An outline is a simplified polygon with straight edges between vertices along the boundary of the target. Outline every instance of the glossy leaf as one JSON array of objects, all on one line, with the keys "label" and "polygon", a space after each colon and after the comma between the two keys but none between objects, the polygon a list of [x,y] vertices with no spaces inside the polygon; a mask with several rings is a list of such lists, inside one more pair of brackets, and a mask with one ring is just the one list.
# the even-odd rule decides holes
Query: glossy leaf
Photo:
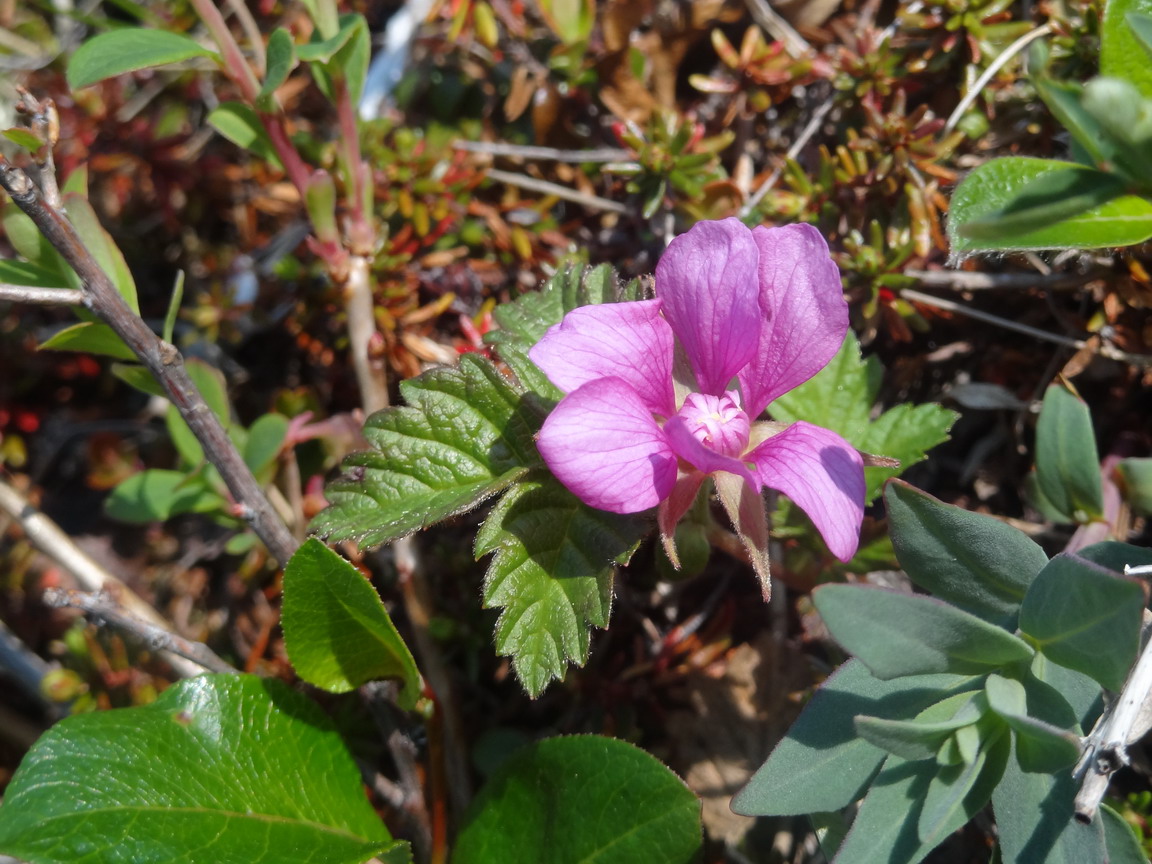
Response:
[{"label": "glossy leaf", "polygon": [[303,680],[330,692],[340,693],[349,691],[369,681],[387,678],[399,678],[404,685],[399,695],[400,706],[411,710],[420,694],[420,678],[412,655],[397,631],[374,588],[360,571],[320,541],[313,538],[305,542],[292,557],[284,571],[282,619],[285,644],[289,659]]},{"label": "glossy leaf", "polygon": [[96,354],[123,360],[137,360],[136,356],[132,351],[108,325],[91,322],[82,322],[59,331],[38,346],[40,350],[65,350]]},{"label": "glossy leaf", "polygon": [[269,413],[257,418],[249,428],[243,451],[243,459],[250,470],[259,478],[273,465],[284,443],[289,427],[289,419],[277,413]]},{"label": "glossy leaf", "polygon": [[834,584],[820,587],[812,594],[814,603],[834,639],[869,667],[876,676],[885,679],[906,675],[941,673],[974,674],[991,671],[1007,664],[1030,660],[1034,653],[1027,643],[999,627],[933,598],[858,585]]},{"label": "glossy leaf", "polygon": [[950,204],[948,235],[953,251],[959,254],[1006,249],[1056,249],[1095,248],[1138,244],[1152,236],[1152,202],[1136,195],[1124,195],[1076,216],[1066,218],[1034,231],[1017,236],[999,236],[981,240],[964,236],[959,226],[981,219],[1007,206],[1028,184],[1044,175],[1066,170],[1075,163],[1020,157],[1004,157],[989,161],[973,170],[954,191]]},{"label": "glossy leaf", "polygon": [[139,391],[149,395],[157,396],[167,399],[167,394],[162,386],[145,366],[137,364],[121,363],[112,363],[111,370],[113,375]]},{"label": "glossy leaf", "polygon": [[914,717],[926,707],[974,685],[972,677],[947,675],[910,676],[886,681],[878,679],[857,659],[850,659],[821,685],[784,737],[749,782],[732,800],[732,810],[743,815],[799,815],[840,810],[858,799],[889,754],[857,735],[853,719],[860,714],[883,719],[905,719]]},{"label": "glossy leaf", "polygon": [[72,288],[70,281],[57,271],[30,262],[8,259],[0,259],[0,282],[16,285],[52,288]]},{"label": "glossy leaf", "polygon": [[221,509],[226,503],[222,497],[204,483],[203,479],[178,471],[159,469],[148,469],[132,475],[116,486],[105,500],[104,507],[108,516],[124,522],[143,523],[166,520],[175,515],[192,512],[210,512]]},{"label": "glossy leaf", "polygon": [[1145,98],[1152,99],[1152,64],[1138,37],[1130,25],[1128,16],[1134,13],[1147,16],[1152,15],[1152,0],[1108,0],[1104,8],[1104,17],[1101,30],[1100,71],[1102,75],[1124,79],[1134,84]]},{"label": "glossy leaf", "polygon": [[1021,606],[1019,627],[1041,652],[1055,662],[1088,675],[1108,689],[1119,691],[1137,652],[1144,597],[1139,584],[1077,554],[1064,553],[1053,558],[1035,578]]},{"label": "glossy leaf", "polygon": [[626,562],[649,527],[641,517],[617,515],[588,507],[552,478],[519,482],[493,509],[476,536],[475,557],[494,553],[484,581],[483,602],[486,608],[502,607],[495,634],[497,652],[511,656],[518,678],[531,696],[539,695],[551,680],[563,678],[569,662],[582,666],[588,657],[590,628],[608,626],[615,566]]},{"label": "glossy leaf", "polygon": [[63,196],[69,219],[87,248],[113,283],[117,291],[132,310],[138,313],[139,309],[136,285],[122,253],[108,232],[104,229],[86,197],[70,192]]},{"label": "glossy leaf", "polygon": [[30,751],[8,788],[0,812],[0,850],[35,864],[68,864],[82,860],[114,864],[160,861],[195,864],[356,864],[377,855],[396,864],[409,860],[405,846],[393,842],[364,795],[358,769],[325,715],[314,705],[279,682],[248,676],[205,676],[175,683],[149,706],[70,716],[47,732]]},{"label": "glossy leaf", "polygon": [[853,446],[865,452],[898,460],[899,468],[865,467],[866,501],[871,502],[881,490],[885,481],[924,459],[928,450],[948,439],[948,431],[959,415],[936,404],[899,404],[872,420],[872,411],[877,399],[883,368],[875,357],[861,359],[859,342],[850,330],[842,347],[828,365],[808,381],[775,400],[769,407],[769,412],[774,419],[784,422],[807,421],[839,433]]},{"label": "glossy leaf", "polygon": [[282,167],[279,157],[257,113],[249,106],[236,102],[224,102],[210,112],[206,121],[229,141],[277,167]]},{"label": "glossy leaf", "polygon": [[1083,523],[1103,517],[1103,495],[1096,441],[1088,408],[1079,397],[1059,383],[1047,388],[1036,430],[1035,456],[1038,485],[1045,499],[1071,521]]},{"label": "glossy leaf", "polygon": [[366,421],[364,433],[374,449],[349,456],[344,463],[344,477],[328,486],[326,493],[331,505],[313,520],[312,530],[333,539],[354,539],[362,546],[373,546],[393,540],[420,528],[468,510],[505,489],[541,462],[532,437],[541,419],[524,404],[521,392],[487,360],[466,354],[457,369],[437,368],[401,384],[401,392],[408,405],[379,411]]},{"label": "glossy leaf", "polygon": [[1090,825],[1083,825],[1073,818],[1073,799],[1080,785],[1067,770],[1053,774],[1025,772],[1020,766],[1013,751],[1000,782],[992,793],[992,802],[998,833],[1003,864],[1081,864],[1106,861],[1103,832],[1098,819]]},{"label": "glossy leaf", "polygon": [[993,517],[975,513],[945,503],[900,481],[892,481],[885,492],[892,541],[901,566],[916,585],[945,601],[994,623],[1013,621],[1030,582],[1048,560],[1042,549],[1022,532]]},{"label": "glossy leaf", "polygon": [[124,73],[176,63],[199,57],[206,57],[219,61],[219,56],[188,37],[171,31],[136,28],[125,28],[100,34],[84,42],[74,53],[68,63],[67,76],[69,86],[75,90]]},{"label": "glossy leaf", "polygon": [[655,758],[625,741],[590,735],[546,739],[519,749],[505,762],[478,795],[466,817],[451,860],[453,864],[580,864],[594,861],[603,864],[689,864],[698,860],[701,843],[700,803],[695,794]]}]

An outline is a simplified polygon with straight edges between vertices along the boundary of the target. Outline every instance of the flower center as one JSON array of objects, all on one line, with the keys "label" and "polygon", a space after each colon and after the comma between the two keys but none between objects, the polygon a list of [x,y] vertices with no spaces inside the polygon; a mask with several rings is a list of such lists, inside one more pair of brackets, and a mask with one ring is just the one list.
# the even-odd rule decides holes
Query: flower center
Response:
[{"label": "flower center", "polygon": [[740,394],[736,391],[728,391],[721,397],[697,393],[692,393],[687,396],[678,414],[699,441],[709,448],[723,455],[737,458],[743,454],[749,442],[750,419],[740,406]]}]

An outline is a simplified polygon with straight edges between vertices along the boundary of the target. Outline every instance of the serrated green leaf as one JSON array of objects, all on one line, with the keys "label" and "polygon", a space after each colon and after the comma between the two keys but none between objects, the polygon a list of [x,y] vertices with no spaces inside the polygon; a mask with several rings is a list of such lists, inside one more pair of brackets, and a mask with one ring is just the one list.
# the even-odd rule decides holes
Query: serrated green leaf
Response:
[{"label": "serrated green leaf", "polygon": [[[225,381],[221,372],[208,364],[196,358],[189,358],[185,364],[186,370],[205,402],[227,428],[230,423],[230,408]],[[173,444],[184,461],[192,467],[204,462],[204,452],[200,443],[175,406],[170,404],[164,419]]]},{"label": "serrated green leaf", "polygon": [[325,490],[331,505],[313,520],[311,530],[333,539],[355,539],[362,547],[382,544],[469,509],[501,491],[541,463],[532,438],[542,419],[521,392],[488,361],[475,355],[465,355],[457,368],[437,368],[401,384],[401,392],[408,405],[380,411],[368,419],[363,432],[375,449],[350,456],[344,462],[345,475]]},{"label": "serrated green leaf", "polygon": [[65,193],[63,197],[68,216],[84,244],[91,253],[129,307],[138,314],[139,308],[136,285],[122,253],[112,238],[103,227],[87,199],[76,193]]},{"label": "serrated green leaf", "polygon": [[162,469],[149,469],[130,476],[115,487],[105,500],[105,512],[112,518],[129,523],[143,523],[166,520],[172,516],[190,512],[210,512],[222,509],[226,500],[205,484],[202,478],[182,472]]},{"label": "serrated green leaf", "polygon": [[857,735],[853,717],[862,714],[884,719],[905,719],[914,717],[926,707],[957,692],[977,686],[977,680],[966,676],[944,675],[912,676],[886,681],[878,679],[857,659],[850,659],[822,684],[767,760],[731,802],[733,811],[745,815],[798,815],[839,810],[857,800],[889,754]]},{"label": "serrated green leaf", "polygon": [[358,769],[327,717],[313,704],[278,681],[246,676],[205,676],[175,683],[149,706],[70,716],[51,729],[36,743],[13,778],[0,809],[0,848],[33,864],[71,864],[82,859],[110,864],[136,864],[144,860],[203,864],[357,864],[382,853],[397,864],[408,859],[405,847],[392,840],[364,794]]},{"label": "serrated green leaf", "polygon": [[1003,864],[1081,864],[1107,861],[1100,819],[1086,826],[1074,819],[1073,799],[1080,785],[1067,770],[1053,774],[1024,772],[1020,767],[1013,747],[1013,756],[1008,761],[1002,778],[992,793],[992,804],[997,826]]},{"label": "serrated green leaf", "polygon": [[453,851],[452,864],[575,864],[594,861],[600,864],[688,864],[699,859],[701,840],[700,800],[672,772],[649,754],[624,741],[592,735],[546,739],[519,749],[503,764],[473,802]]},{"label": "serrated green leaf", "polygon": [[825,368],[810,380],[780,397],[769,406],[770,415],[783,422],[805,421],[836,431],[858,450],[899,460],[899,468],[865,467],[866,501],[871,502],[879,493],[885,481],[926,458],[926,451],[948,439],[948,432],[958,415],[935,404],[895,406],[873,421],[871,415],[884,369],[875,357],[861,358],[859,342],[850,330],[840,350]]},{"label": "serrated green leaf", "polygon": [[979,618],[933,598],[859,585],[834,584],[820,587],[812,594],[814,603],[834,639],[869,667],[876,676],[885,679],[906,675],[939,673],[974,674],[991,671],[1008,664],[1030,660],[1034,653],[1029,645],[1010,633]]},{"label": "serrated green leaf", "polygon": [[951,199],[947,232],[953,252],[960,254],[1007,249],[1075,249],[1133,245],[1152,237],[1152,201],[1133,195],[1124,195],[1085,212],[1023,235],[979,240],[963,236],[960,227],[1004,208],[1027,185],[1043,175],[1076,167],[1076,163],[1020,157],[1002,157],[988,162],[973,170],[957,187]]},{"label": "serrated green leaf", "polygon": [[83,322],[63,329],[38,346],[38,350],[65,350],[96,354],[123,360],[137,360],[136,356],[132,351],[108,325],[94,322]]},{"label": "serrated green leaf", "polygon": [[397,700],[407,710],[413,709],[420,694],[420,678],[412,655],[397,631],[375,590],[361,572],[317,539],[306,540],[291,558],[284,571],[282,622],[287,655],[302,679],[333,694],[347,692],[371,680],[396,677],[404,683]]},{"label": "serrated green leaf", "polygon": [[257,100],[271,108],[275,91],[284,84],[296,64],[295,47],[291,33],[283,27],[276,28],[269,38],[266,55],[266,72],[265,79]]},{"label": "serrated green leaf", "polygon": [[615,564],[625,564],[649,526],[641,517],[623,516],[588,507],[552,478],[526,480],[513,487],[493,509],[476,536],[475,557],[495,553],[485,577],[483,600],[485,608],[503,607],[496,626],[496,650],[511,657],[519,679],[530,695],[537,696],[554,679],[562,679],[569,663],[581,665],[587,660],[591,627],[607,627],[610,612]]},{"label": "serrated green leaf", "polygon": [[17,285],[50,288],[71,288],[71,283],[59,272],[30,262],[7,259],[0,259],[0,282]]},{"label": "serrated green leaf", "polygon": [[1119,691],[1139,648],[1139,634],[1144,602],[1142,589],[1136,581],[1127,579],[1080,555],[1065,553],[1054,557],[1036,576],[1025,597],[1020,610],[1019,627],[1040,651],[1055,662],[1090,676],[1108,689]]},{"label": "serrated green leaf", "polygon": [[901,565],[915,584],[943,600],[995,624],[1013,623],[1029,584],[1048,560],[1041,547],[1021,532],[995,518],[967,511],[941,501],[900,481],[892,481],[885,492],[892,541]]},{"label": "serrated green leaf", "polygon": [[169,31],[137,28],[126,28],[100,34],[84,42],[76,51],[68,62],[67,75],[69,86],[75,90],[124,73],[180,62],[198,57],[207,57],[219,62],[219,56],[186,36]]},{"label": "serrated green leaf", "polygon": [[1035,454],[1037,481],[1044,498],[1069,520],[1084,524],[1103,517],[1103,493],[1095,436],[1089,411],[1085,403],[1062,384],[1052,384],[1046,391],[1036,431]]},{"label": "serrated green leaf", "polygon": [[1104,17],[1101,28],[1100,70],[1102,75],[1124,79],[1134,84],[1145,98],[1152,98],[1152,65],[1139,39],[1129,24],[1128,16],[1134,13],[1138,15],[1152,15],[1152,0],[1108,0],[1104,9]]},{"label": "serrated green leaf", "polygon": [[277,167],[282,169],[282,164],[274,146],[256,112],[249,106],[236,102],[224,102],[208,114],[207,122],[229,141]]}]

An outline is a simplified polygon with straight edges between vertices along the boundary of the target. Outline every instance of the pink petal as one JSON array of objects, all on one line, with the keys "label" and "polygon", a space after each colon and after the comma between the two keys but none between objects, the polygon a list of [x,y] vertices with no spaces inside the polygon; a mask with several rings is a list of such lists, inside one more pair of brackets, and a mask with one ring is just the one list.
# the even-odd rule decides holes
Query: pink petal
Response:
[{"label": "pink petal", "polygon": [[758,251],[751,231],[734,217],[723,220],[700,222],[671,242],[656,267],[656,293],[664,303],[664,315],[687,355],[701,392],[711,395],[722,395],[733,377],[754,357],[766,313],[759,306],[757,273]]},{"label": "pink petal", "polygon": [[760,488],[761,484],[757,476],[752,473],[744,461],[724,455],[706,446],[694,435],[686,422],[680,416],[674,416],[666,422],[663,430],[668,442],[676,455],[705,474],[717,472],[726,472],[742,477],[756,489]]},{"label": "pink petal", "polygon": [[654,506],[670,494],[677,476],[677,459],[640,395],[624,380],[610,377],[589,382],[566,396],[546,419],[537,437],[538,448],[550,470],[574,494],[590,506],[617,513],[639,512]]},{"label": "pink petal", "polygon": [[759,277],[761,314],[770,320],[769,326],[762,329],[755,356],[739,376],[748,415],[755,419],[772,400],[806,381],[826,365],[841,347],[848,328],[848,307],[843,295],[838,268],[830,257],[825,240],[814,227],[803,223],[772,229],[758,227],[752,232],[759,251]]},{"label": "pink petal", "polygon": [[811,518],[831,552],[842,561],[849,561],[856,552],[863,513],[865,486],[862,460],[858,452],[835,432],[804,422],[798,422],[760,444],[745,457],[755,463],[755,469],[762,483],[787,495]]},{"label": "pink petal", "polygon": [[672,376],[674,340],[670,326],[660,315],[661,302],[656,300],[586,306],[572,310],[529,351],[529,357],[558,388],[569,394],[590,381],[611,377],[618,378],[632,386],[651,413],[667,415],[675,412]]}]

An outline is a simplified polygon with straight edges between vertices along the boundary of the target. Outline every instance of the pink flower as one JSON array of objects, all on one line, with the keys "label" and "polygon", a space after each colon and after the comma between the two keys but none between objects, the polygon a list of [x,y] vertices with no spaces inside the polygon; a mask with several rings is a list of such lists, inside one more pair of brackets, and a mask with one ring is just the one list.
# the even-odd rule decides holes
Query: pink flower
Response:
[{"label": "pink flower", "polygon": [[760,492],[765,486],[783,492],[809,515],[834,555],[846,562],[857,550],[865,490],[861,455],[838,434],[808,423],[753,423],[772,400],[811,378],[838,352],[847,331],[848,315],[837,269],[819,232],[809,225],[749,229],[733,218],[700,223],[672,241],[656,268],[656,300],[581,307],[572,311],[531,350],[530,357],[566,395],[543,424],[537,444],[548,467],[566,487],[591,507],[628,514],[656,506],[666,543],[708,474],[713,476],[722,501],[750,549],[766,553],[767,531]]}]

